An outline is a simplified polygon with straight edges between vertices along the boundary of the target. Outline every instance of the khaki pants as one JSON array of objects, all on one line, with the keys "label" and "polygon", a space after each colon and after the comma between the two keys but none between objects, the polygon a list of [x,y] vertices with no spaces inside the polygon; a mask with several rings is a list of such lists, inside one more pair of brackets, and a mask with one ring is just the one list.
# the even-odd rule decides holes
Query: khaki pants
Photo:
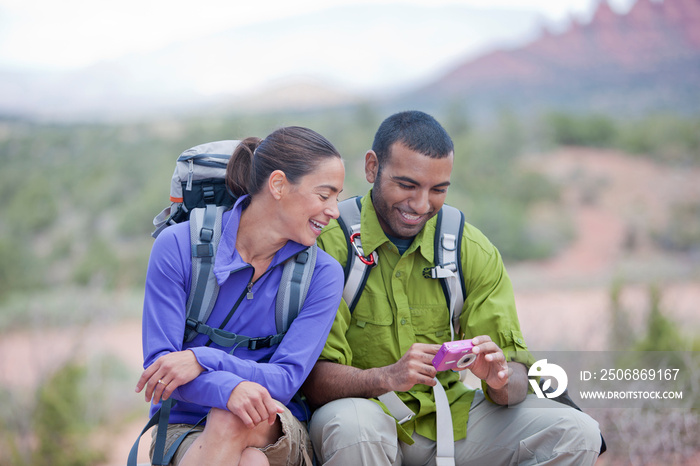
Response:
[{"label": "khaki pants", "polygon": [[[282,425],[283,434],[277,442],[260,449],[267,457],[271,466],[300,466],[304,465],[311,466],[310,458],[313,454],[311,444],[305,424],[301,422],[285,407],[283,413],[279,414]],[[169,464],[171,466],[177,466],[180,462],[188,449],[204,429],[203,425],[195,426],[192,431],[182,442]],[[181,435],[193,428],[191,424],[170,424],[167,431],[165,447],[166,451]],[[153,429],[150,456],[152,460],[157,432],[157,427]]]},{"label": "khaki pants", "polygon": [[[456,466],[473,465],[592,465],[597,461],[601,440],[598,423],[587,415],[565,405],[546,399],[539,399],[529,394],[525,401],[513,407],[498,406],[486,400],[479,389],[470,410],[466,439],[455,441],[455,462]],[[417,434],[413,434],[414,444],[410,445],[398,441],[394,419],[384,413],[376,403],[368,399],[348,398],[331,402],[316,411],[311,420],[310,433],[319,464],[331,466],[388,465],[419,466],[435,464],[435,442]]]}]

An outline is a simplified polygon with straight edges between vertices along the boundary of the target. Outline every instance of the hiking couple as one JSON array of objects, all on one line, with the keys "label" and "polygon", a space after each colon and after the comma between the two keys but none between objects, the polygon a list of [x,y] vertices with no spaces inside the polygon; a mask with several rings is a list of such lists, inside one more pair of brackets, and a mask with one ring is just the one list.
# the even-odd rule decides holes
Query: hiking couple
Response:
[{"label": "hiking couple", "polygon": [[[220,291],[202,332],[183,343],[183,335],[190,325],[185,311],[192,284],[192,248],[188,221],[168,227],[155,240],[148,267],[143,320],[144,371],[136,387],[151,402],[152,415],[165,399],[174,400],[163,440],[171,465],[297,465],[313,463],[328,465],[533,464],[595,464],[602,444],[597,423],[583,412],[529,393],[527,370],[533,361],[520,331],[512,286],[498,251],[478,229],[460,219],[459,234],[447,235],[457,252],[451,276],[463,293],[453,321],[443,280],[424,275],[435,268],[437,221],[449,188],[455,151],[450,136],[433,117],[417,110],[393,114],[381,124],[365,157],[365,177],[372,187],[365,197],[338,202],[346,172],[340,154],[326,138],[304,127],[283,127],[263,139],[247,138],[238,144],[227,167],[226,184],[237,200],[221,217],[221,236],[212,267]],[[281,335],[276,322],[276,297],[289,283],[283,275],[283,263],[311,249],[315,257],[311,276],[302,286],[305,298],[290,326]],[[464,385],[456,371],[437,372],[431,362],[444,341],[470,339],[476,359],[468,368],[482,383],[475,390]],[[370,265],[352,300],[347,295],[345,266],[354,255]],[[351,241],[341,213],[344,203],[353,203],[359,219]],[[221,345],[221,335],[252,336],[230,346]],[[153,458],[158,429],[154,429],[151,453]],[[281,341],[261,337],[282,335]]]}]

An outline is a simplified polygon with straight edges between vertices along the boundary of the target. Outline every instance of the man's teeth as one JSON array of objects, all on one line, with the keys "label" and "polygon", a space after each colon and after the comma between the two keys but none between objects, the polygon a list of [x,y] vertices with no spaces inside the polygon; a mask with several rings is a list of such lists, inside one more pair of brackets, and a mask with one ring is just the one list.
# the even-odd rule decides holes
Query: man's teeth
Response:
[{"label": "man's teeth", "polygon": [[403,212],[402,211],[402,216],[409,220],[410,220],[414,221],[419,219],[421,217],[418,215],[413,215]]}]

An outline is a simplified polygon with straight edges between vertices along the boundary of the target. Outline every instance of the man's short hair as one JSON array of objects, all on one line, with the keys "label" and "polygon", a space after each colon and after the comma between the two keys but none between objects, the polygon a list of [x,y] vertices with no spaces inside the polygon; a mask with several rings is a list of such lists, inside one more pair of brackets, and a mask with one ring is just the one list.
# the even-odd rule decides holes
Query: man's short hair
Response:
[{"label": "man's short hair", "polygon": [[433,158],[444,158],[454,151],[454,143],[444,128],[432,116],[420,111],[404,111],[392,115],[383,121],[376,132],[372,147],[377,156],[380,168],[388,157],[391,146],[398,141],[411,150]]}]

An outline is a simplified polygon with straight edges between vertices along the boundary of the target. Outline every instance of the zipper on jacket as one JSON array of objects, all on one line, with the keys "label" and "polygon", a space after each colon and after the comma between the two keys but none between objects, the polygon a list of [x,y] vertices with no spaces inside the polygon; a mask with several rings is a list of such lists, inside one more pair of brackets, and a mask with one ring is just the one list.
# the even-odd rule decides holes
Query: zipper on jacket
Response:
[{"label": "zipper on jacket", "polygon": [[[218,328],[223,329],[229,322],[245,297],[248,297],[248,299],[252,299],[253,294],[252,289],[253,284],[259,280],[270,271],[279,265],[279,264],[271,268],[268,268],[254,283],[251,279],[240,295],[230,311],[227,316]],[[248,265],[247,266],[233,271],[232,270],[231,274],[244,270],[246,268],[252,268],[252,266]],[[209,339],[205,346],[209,346],[213,343],[211,339]],[[254,275],[254,268],[253,273]],[[251,277],[252,280],[252,274]]]}]

